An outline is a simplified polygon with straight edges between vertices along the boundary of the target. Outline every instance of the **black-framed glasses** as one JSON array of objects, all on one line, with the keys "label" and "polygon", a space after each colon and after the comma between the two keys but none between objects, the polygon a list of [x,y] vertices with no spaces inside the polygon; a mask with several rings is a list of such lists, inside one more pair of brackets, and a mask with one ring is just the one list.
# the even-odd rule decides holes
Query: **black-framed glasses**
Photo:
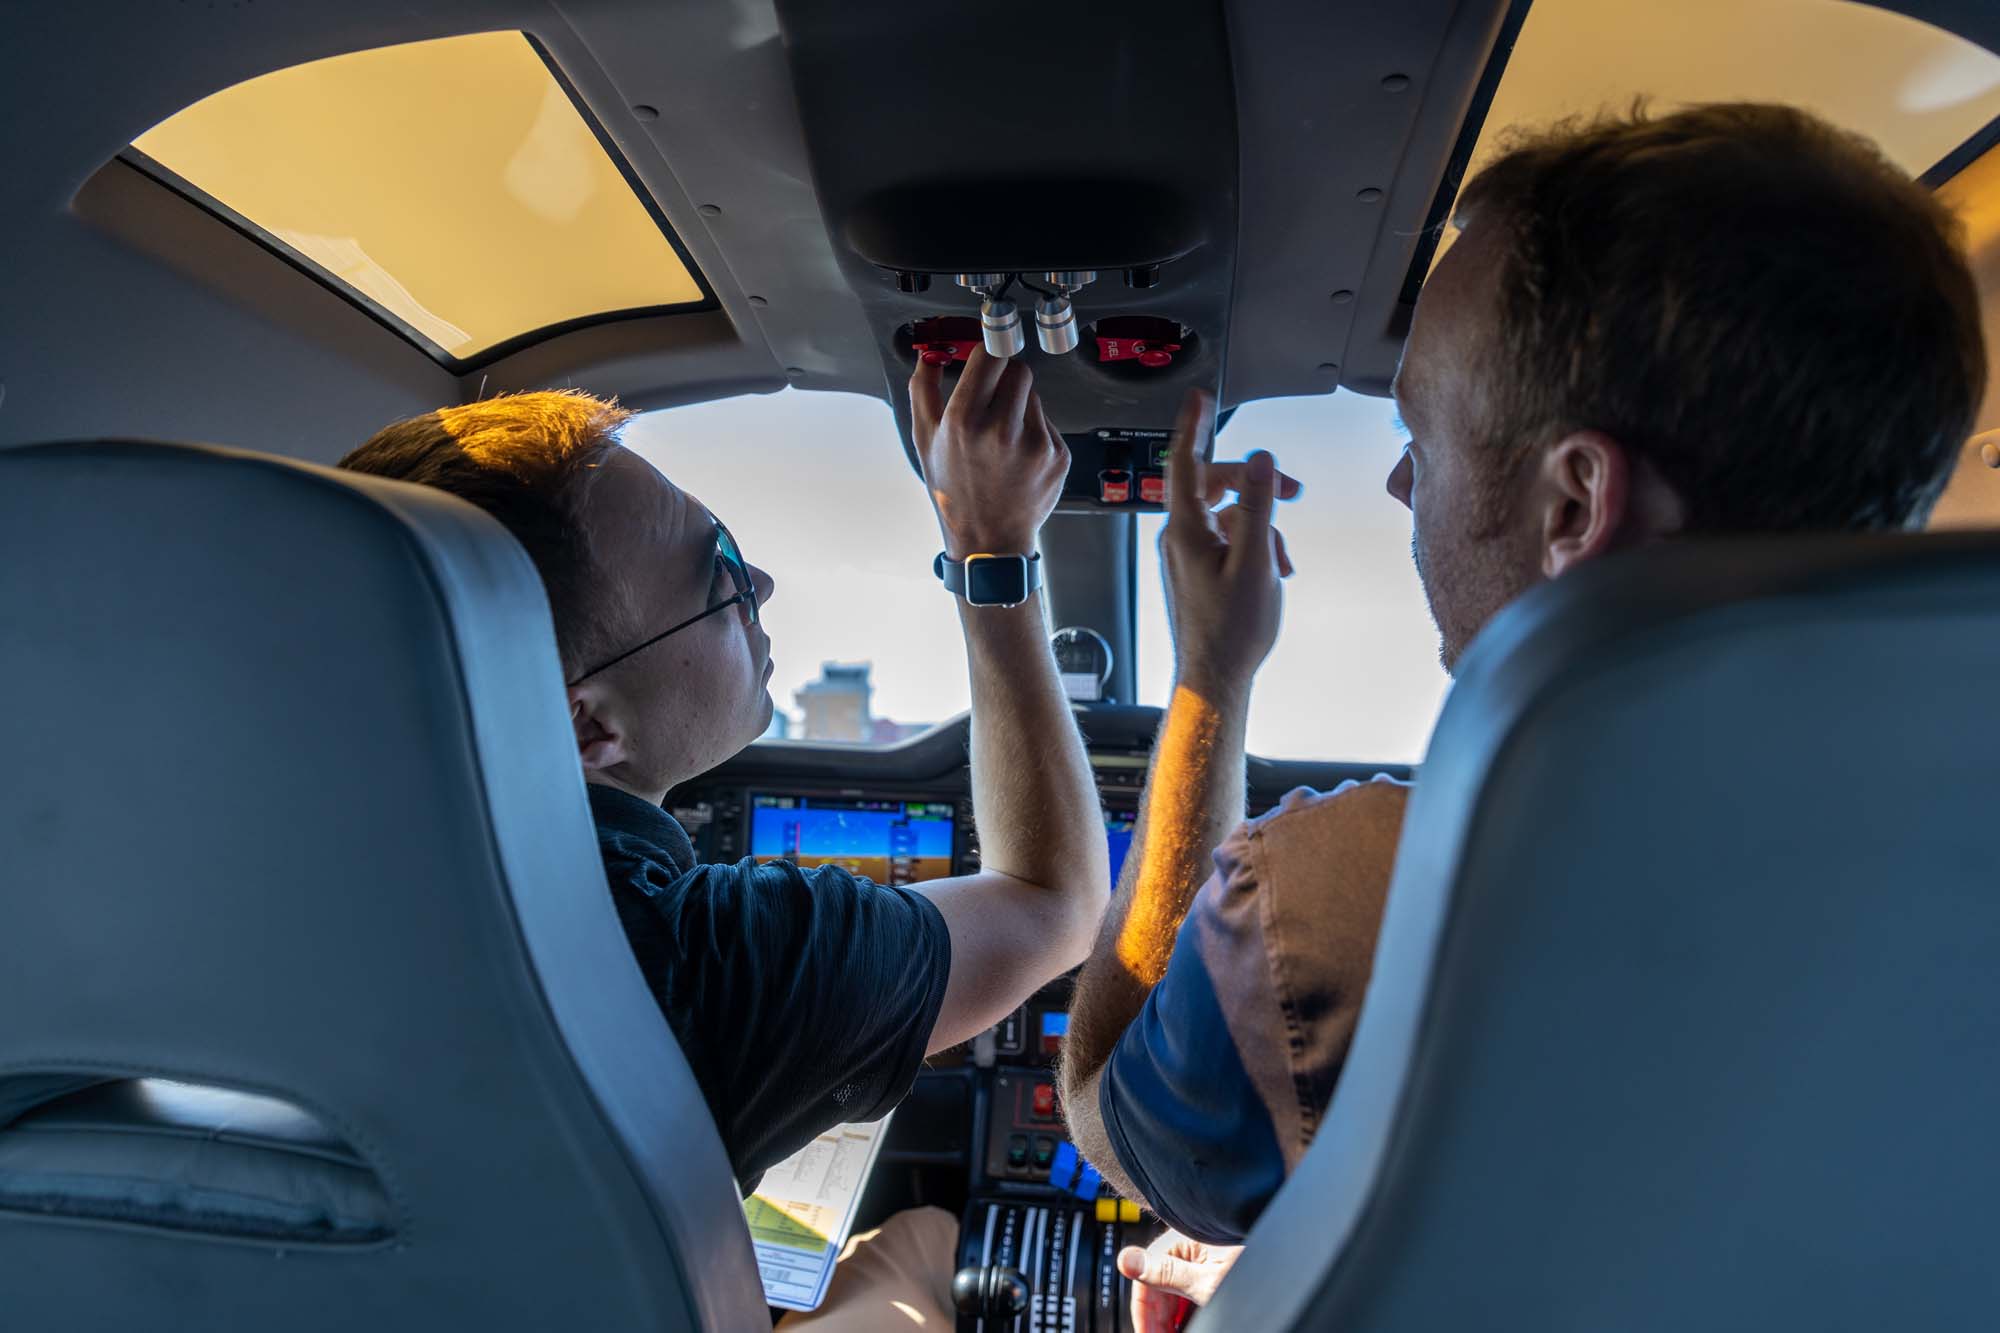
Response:
[{"label": "black-framed glasses", "polygon": [[735,591],[733,595],[708,607],[699,613],[589,669],[566,683],[572,686],[610,667],[715,614],[739,605],[747,606],[748,622],[753,625],[758,621],[758,605],[754,582],[737,542],[720,520],[712,519],[715,531],[715,559],[727,572]]}]

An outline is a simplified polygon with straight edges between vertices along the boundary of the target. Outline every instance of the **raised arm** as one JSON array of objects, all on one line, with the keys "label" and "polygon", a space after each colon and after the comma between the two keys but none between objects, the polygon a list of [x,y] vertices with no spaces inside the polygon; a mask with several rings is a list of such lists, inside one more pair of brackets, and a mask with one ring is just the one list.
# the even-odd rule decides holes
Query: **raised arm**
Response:
[{"label": "raised arm", "polygon": [[[953,954],[946,996],[928,1047],[934,1052],[968,1039],[1003,1018],[1038,988],[1083,960],[1109,898],[1109,874],[1099,798],[1050,647],[1040,593],[1017,607],[959,605],[972,690],[972,792],[982,856],[981,873],[917,886],[939,907],[949,929]],[[943,400],[941,368],[920,365],[911,381],[913,434],[949,556],[1033,553],[1040,528],[1055,506],[1070,464],[1066,445],[1045,418],[1025,363],[998,360],[975,348],[948,405]]]},{"label": "raised arm", "polygon": [[[1197,892],[1211,873],[1210,859],[1219,842],[1245,817],[1245,731],[1252,679],[1276,640],[1282,612],[1281,578],[1291,572],[1282,539],[1270,521],[1275,497],[1296,495],[1297,483],[1277,472],[1271,455],[1259,452],[1243,463],[1204,464],[1202,457],[1212,430],[1213,404],[1207,394],[1190,394],[1175,428],[1169,466],[1169,518],[1160,540],[1177,677],[1165,719],[1156,741],[1134,840],[1109,912],[1076,987],[1060,1070],[1066,1124],[1083,1154],[1122,1194],[1138,1197],[1121,1169],[1102,1126],[1097,1095],[1103,1066],[1165,972],[1176,936]],[[1210,507],[1233,489],[1240,502],[1214,513]]]}]

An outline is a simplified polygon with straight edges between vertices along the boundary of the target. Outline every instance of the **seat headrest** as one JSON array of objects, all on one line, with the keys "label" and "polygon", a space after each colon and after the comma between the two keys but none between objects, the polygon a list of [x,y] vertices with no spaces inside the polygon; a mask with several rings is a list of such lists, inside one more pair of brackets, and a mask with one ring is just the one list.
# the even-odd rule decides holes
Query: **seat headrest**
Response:
[{"label": "seat headrest", "polygon": [[2000,727],[2000,533],[1682,542],[1618,557],[1535,590],[1497,618],[1466,654],[1407,813],[1369,990],[1347,1065],[1312,1149],[1260,1222],[1202,1327],[1614,1327],[1622,1329],[1954,1327],[1984,1319],[1994,1292],[1983,1236],[2000,1178],[1990,1127],[2000,1115],[2000,1074],[1985,1055],[2000,1027],[1991,956],[2000,931],[2000,840],[1993,836],[1992,755]]},{"label": "seat headrest", "polygon": [[[379,1171],[398,1215],[396,1246],[418,1243],[505,1325],[568,1314],[527,1276],[554,1262],[600,1284],[599,1307],[672,1327],[693,1308],[725,1308],[757,1290],[727,1165],[698,1093],[616,922],[591,831],[544,591],[526,554],[485,514],[435,490],[224,450],[111,440],[0,451],[0,522],[10,557],[0,564],[0,688],[13,703],[0,711],[0,857],[8,866],[7,922],[0,934],[0,1074],[154,1075],[283,1098],[325,1122]],[[710,1235],[702,1261],[682,1269],[673,1244],[687,1230]]]}]

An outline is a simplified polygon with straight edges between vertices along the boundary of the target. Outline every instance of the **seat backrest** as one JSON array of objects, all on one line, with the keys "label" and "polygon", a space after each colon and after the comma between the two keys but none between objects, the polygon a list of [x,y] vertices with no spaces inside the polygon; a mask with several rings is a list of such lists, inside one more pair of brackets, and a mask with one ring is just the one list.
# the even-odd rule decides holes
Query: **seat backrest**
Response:
[{"label": "seat backrest", "polygon": [[2000,823],[1993,784],[2000,744],[2000,538],[1987,535],[1733,542],[1632,553],[1538,590],[1498,618],[1467,653],[1409,807],[1370,989],[1348,1065],[1318,1137],[1197,1327],[1216,1329],[1859,1330],[1985,1327],[2000,1307],[1992,1203],[2000,1194]]},{"label": "seat backrest", "polygon": [[[0,1323],[8,1328],[563,1329],[753,1328],[767,1317],[730,1171],[700,1093],[622,938],[595,848],[542,586],[524,552],[485,514],[433,490],[224,450],[104,441],[0,452],[0,1076],[154,1077],[215,1088],[242,1133],[189,1134],[184,1118],[137,1131],[181,1136],[182,1152],[120,1162],[70,1197],[46,1183],[103,1153],[105,1118],[133,1114],[130,1097],[20,1121],[13,1159],[0,1127],[0,1188],[11,1161],[44,1169],[38,1203],[0,1200]],[[288,1203],[245,1210],[231,1182],[258,1172]],[[335,1184],[315,1179],[309,1158],[340,1167]],[[256,1161],[289,1153],[277,1183]]]}]

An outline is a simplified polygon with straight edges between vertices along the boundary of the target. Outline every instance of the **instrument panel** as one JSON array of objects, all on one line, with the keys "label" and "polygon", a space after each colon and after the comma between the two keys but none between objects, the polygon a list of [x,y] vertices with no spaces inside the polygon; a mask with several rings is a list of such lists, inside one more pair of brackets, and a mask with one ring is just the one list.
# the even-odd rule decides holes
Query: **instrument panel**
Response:
[{"label": "instrument panel", "polygon": [[[975,872],[981,866],[968,795],[952,793],[919,794],[779,788],[716,788],[667,807],[689,832],[700,861],[734,862],[746,857],[761,862],[783,859],[808,869],[834,864],[877,883],[901,886]],[[1107,859],[1114,883],[1131,843],[1137,815],[1136,800],[1105,804],[1103,811]]]},{"label": "instrument panel", "polygon": [[[1067,1137],[1052,1068],[1068,1023],[1072,981],[1065,976],[1051,982],[1001,1022],[972,1041],[929,1058],[890,1127],[875,1175],[887,1183],[865,1196],[857,1228],[872,1225],[897,1208],[930,1202],[961,1215],[961,1264],[1027,1267],[1031,1287],[1041,1296],[1058,1292],[1079,1312],[1122,1305],[1121,1279],[1081,1249],[1147,1239],[1152,1229],[1132,1205],[1111,1198]],[[883,748],[763,742],[669,794],[665,807],[686,827],[701,861],[790,859],[803,867],[836,864],[879,883],[905,885],[978,870],[981,856],[970,794],[969,719],[962,715],[900,744]],[[1132,844],[1153,739],[1163,716],[1157,708],[1095,705],[1075,710],[1098,789],[1113,885]],[[1261,814],[1296,786],[1326,788],[1386,771],[1402,778],[1408,770],[1374,765],[1273,761],[1250,757],[1248,812]],[[1092,1327],[1123,1326],[1118,1318]]]}]

